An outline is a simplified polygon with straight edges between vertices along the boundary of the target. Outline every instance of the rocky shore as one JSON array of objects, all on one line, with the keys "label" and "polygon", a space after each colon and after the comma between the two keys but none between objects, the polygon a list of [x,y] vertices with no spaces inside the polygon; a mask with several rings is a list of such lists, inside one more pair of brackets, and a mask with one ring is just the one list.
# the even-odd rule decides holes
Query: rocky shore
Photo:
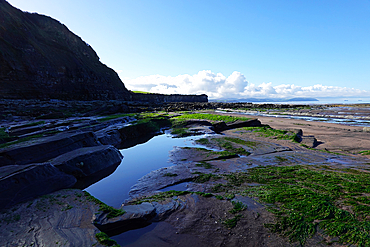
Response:
[{"label": "rocky shore", "polygon": [[122,113],[130,113],[160,111],[172,112],[179,111],[188,111],[212,109],[214,110],[219,108],[248,109],[287,109],[291,108],[306,107],[305,105],[297,105],[263,104],[241,103],[202,102],[162,102],[124,101],[117,100],[103,101],[96,100],[94,101],[73,101],[51,100],[0,100],[0,117],[2,121],[17,121],[37,119],[57,119],[73,117],[84,117],[100,115],[106,115]]},{"label": "rocky shore", "polygon": [[[134,110],[127,103],[128,110],[109,116],[95,116],[78,111],[74,117],[63,119],[37,119],[30,114],[21,116],[7,115],[2,123],[2,146],[0,150],[1,178],[0,206],[1,242],[6,246],[44,246],[48,243],[53,243],[57,246],[111,246],[114,242],[108,238],[110,236],[120,242],[121,233],[154,224],[154,228],[128,246],[166,246],[195,244],[199,246],[290,246],[289,240],[263,226],[276,222],[275,216],[266,210],[266,204],[243,192],[255,186],[254,182],[241,179],[238,174],[269,165],[277,166],[308,165],[314,167],[332,167],[329,169],[352,169],[366,171],[369,163],[368,156],[359,153],[370,149],[370,133],[363,128],[299,120],[264,117],[249,120],[217,121],[202,119],[190,119],[180,122],[185,134],[198,135],[206,132],[209,136],[199,141],[205,148],[178,148],[173,150],[170,157],[174,166],[162,168],[151,172],[139,180],[130,191],[131,200],[124,203],[121,209],[113,209],[80,190],[111,174],[120,163],[123,157],[118,149],[133,146],[149,139],[164,127],[168,128],[174,125],[172,118],[180,114],[157,114],[149,113],[121,115]],[[200,103],[188,104],[172,103],[160,105],[158,109],[194,109],[203,107],[208,109],[227,108],[225,103]],[[305,241],[306,246],[320,246],[329,243],[335,244],[335,239],[319,231]],[[178,184],[184,184],[187,191],[157,192]],[[282,132],[266,135],[253,131],[266,128],[267,125]],[[249,104],[237,104],[234,108],[257,107]],[[225,116],[246,117],[235,113],[218,113]],[[270,109],[270,105],[258,105],[259,110],[265,107]],[[295,109],[301,106],[278,106]],[[43,103],[35,102],[40,110]],[[118,102],[105,103],[112,106]],[[235,205],[240,206],[234,213]]]}]

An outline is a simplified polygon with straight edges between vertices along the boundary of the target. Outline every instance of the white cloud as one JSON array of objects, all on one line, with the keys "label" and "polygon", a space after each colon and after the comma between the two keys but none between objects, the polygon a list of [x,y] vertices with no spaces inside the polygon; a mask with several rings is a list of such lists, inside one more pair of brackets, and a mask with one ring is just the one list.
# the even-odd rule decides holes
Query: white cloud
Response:
[{"label": "white cloud", "polygon": [[258,85],[248,82],[242,73],[235,71],[227,77],[220,73],[214,73],[208,70],[203,70],[194,75],[179,75],[174,77],[157,75],[144,76],[134,79],[122,78],[122,81],[129,90],[134,90],[145,91],[154,93],[175,94],[207,94],[210,99],[231,98],[237,98],[239,99],[252,97],[255,98],[283,98],[306,97],[320,98],[321,97],[370,97],[370,92],[353,88],[329,86],[319,84],[307,87],[303,87],[292,84],[283,84],[273,87],[271,82]]}]

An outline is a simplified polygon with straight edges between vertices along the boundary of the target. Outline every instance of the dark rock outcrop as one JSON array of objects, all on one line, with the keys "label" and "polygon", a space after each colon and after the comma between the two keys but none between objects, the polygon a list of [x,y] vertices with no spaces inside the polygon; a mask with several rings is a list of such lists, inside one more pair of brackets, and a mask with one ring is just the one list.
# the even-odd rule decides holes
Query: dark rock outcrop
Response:
[{"label": "dark rock outcrop", "polygon": [[256,127],[261,126],[261,122],[257,119],[251,119],[245,121],[239,120],[232,122],[227,123],[223,122],[220,122],[213,125],[215,129],[215,131],[223,131],[225,130],[238,128],[245,127]]},{"label": "dark rock outcrop", "polygon": [[137,205],[133,205],[123,206],[122,208],[126,213],[120,216],[113,218],[108,218],[106,213],[100,214],[94,221],[95,226],[100,230],[107,233],[109,235],[115,235],[118,233],[124,232],[130,230],[141,228],[146,226],[150,224],[150,220],[156,216],[156,211],[154,206],[150,203],[145,203]]},{"label": "dark rock outcrop", "polygon": [[99,243],[95,235],[100,232],[92,223],[99,208],[94,202],[88,200],[82,191],[71,189],[66,190],[60,190],[46,196],[39,197],[31,201],[18,204],[11,208],[0,213],[0,241],[2,246],[63,246],[67,247],[86,246],[103,247],[104,245]]},{"label": "dark rock outcrop", "polygon": [[79,37],[71,32],[68,28],[56,20],[46,16],[33,13],[27,13],[13,7],[4,0],[0,0],[0,94],[3,99],[50,99],[73,100],[86,100],[129,99],[129,92],[119,78],[116,72],[100,62],[99,58],[93,49]]},{"label": "dark rock outcrop", "polygon": [[21,166],[17,165],[7,166],[0,167],[0,209],[9,207],[23,201],[26,201],[30,199],[62,189],[72,187],[76,182],[76,178],[61,172],[49,163],[43,164],[33,164]]},{"label": "dark rock outcrop", "polygon": [[121,161],[123,157],[121,153],[117,149],[112,146],[104,145],[105,146],[88,147],[77,149],[59,156],[51,161],[51,164],[58,168],[62,172],[75,176],[77,178],[88,176],[112,166],[117,166]]},{"label": "dark rock outcrop", "polygon": [[307,146],[307,147],[312,148],[316,147],[318,144],[317,139],[313,136],[301,136],[300,143]]},{"label": "dark rock outcrop", "polygon": [[[103,213],[97,216],[97,217],[94,221],[95,226],[100,230],[105,232],[109,235],[116,235],[127,231],[136,229],[144,227],[149,225],[153,222],[158,222],[164,220],[177,210],[181,210],[185,207],[185,203],[178,197],[176,198],[170,198],[164,201],[158,202],[152,202],[150,203],[146,202],[136,205],[127,205],[120,208],[125,211],[124,215],[113,218],[107,218],[107,214]],[[190,195],[186,196],[189,197]]]},{"label": "dark rock outcrop", "polygon": [[65,153],[84,147],[98,146],[99,144],[96,139],[95,135],[91,132],[84,132],[80,133],[63,133],[53,136],[44,138],[40,138],[32,141],[21,143],[17,145],[13,145],[7,148],[0,150],[0,166],[13,165],[21,165],[33,163],[37,163],[44,162],[50,159],[58,156]]}]

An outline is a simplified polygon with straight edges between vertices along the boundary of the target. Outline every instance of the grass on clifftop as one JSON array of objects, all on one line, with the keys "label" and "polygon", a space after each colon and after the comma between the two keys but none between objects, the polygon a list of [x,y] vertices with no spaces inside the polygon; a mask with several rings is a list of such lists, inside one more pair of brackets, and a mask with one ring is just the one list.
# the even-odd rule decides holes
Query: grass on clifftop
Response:
[{"label": "grass on clifftop", "polygon": [[184,114],[174,118],[177,119],[201,119],[213,121],[223,121],[227,123],[228,122],[234,122],[238,120],[245,121],[250,120],[250,118],[242,117],[236,117],[225,115],[210,114],[202,113],[195,113],[193,114]]},{"label": "grass on clifftop", "polygon": [[269,166],[265,167],[251,168],[243,179],[250,182],[263,184],[260,186],[253,186],[244,191],[244,195],[254,196],[258,197],[261,201],[275,205],[270,207],[270,211],[274,213],[277,217],[277,222],[274,224],[266,224],[268,228],[287,237],[293,242],[298,242],[302,245],[317,232],[318,227],[324,230],[327,235],[338,238],[340,242],[353,244],[359,246],[370,246],[370,224],[369,220],[370,214],[370,174],[353,169],[331,170],[324,170],[313,167],[296,166],[284,167]]},{"label": "grass on clifftop", "polygon": [[134,93],[147,94],[152,94],[152,93],[144,91],[131,91]]}]

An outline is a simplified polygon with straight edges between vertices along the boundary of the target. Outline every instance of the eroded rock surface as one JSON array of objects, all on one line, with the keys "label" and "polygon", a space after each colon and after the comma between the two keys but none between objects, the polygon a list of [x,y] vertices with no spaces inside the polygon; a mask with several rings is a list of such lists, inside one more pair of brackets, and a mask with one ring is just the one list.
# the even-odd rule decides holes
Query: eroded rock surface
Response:
[{"label": "eroded rock surface", "polygon": [[93,146],[98,146],[99,144],[96,139],[95,135],[91,132],[83,132],[81,133],[61,133],[54,136],[35,139],[31,141],[22,143],[5,148],[0,150],[0,166],[11,165],[21,165],[33,163],[44,162],[50,159],[67,152],[72,151],[79,148]]},{"label": "eroded rock surface", "polygon": [[20,166],[18,165],[6,166],[0,167],[0,209],[9,207],[21,202],[29,200],[41,195],[48,194],[61,189],[73,187],[77,180],[72,176],[61,172],[49,163],[43,164],[33,164]]},{"label": "eroded rock surface", "polygon": [[117,149],[112,146],[108,145],[103,146],[87,147],[74,150],[70,152],[61,155],[51,161],[51,164],[56,167],[61,171],[65,173],[73,175],[77,178],[85,177],[101,171],[108,168],[112,166],[116,166],[121,163],[123,156]]},{"label": "eroded rock surface", "polygon": [[84,194],[79,190],[62,190],[36,199],[29,202],[19,204],[11,209],[0,213],[0,222],[2,226],[0,229],[0,241],[2,246],[74,246],[102,246],[94,236],[100,232],[92,223],[94,219],[94,213],[98,211],[99,207],[94,203],[87,200]]},{"label": "eroded rock surface", "polygon": [[140,196],[151,193],[170,186],[181,183],[191,181],[198,175],[192,173],[191,169],[184,165],[177,165],[175,166],[162,168],[151,172],[139,179],[137,184],[132,187],[129,193],[130,197],[134,198]]},{"label": "eroded rock surface", "polygon": [[151,219],[156,215],[155,209],[151,203],[145,203],[145,202],[139,205],[133,205],[123,206],[122,208],[126,213],[120,216],[113,218],[108,218],[106,214],[100,214],[94,221],[94,223],[100,230],[105,232],[110,235],[115,235],[118,233],[124,232],[126,231],[144,227],[150,224]]}]

